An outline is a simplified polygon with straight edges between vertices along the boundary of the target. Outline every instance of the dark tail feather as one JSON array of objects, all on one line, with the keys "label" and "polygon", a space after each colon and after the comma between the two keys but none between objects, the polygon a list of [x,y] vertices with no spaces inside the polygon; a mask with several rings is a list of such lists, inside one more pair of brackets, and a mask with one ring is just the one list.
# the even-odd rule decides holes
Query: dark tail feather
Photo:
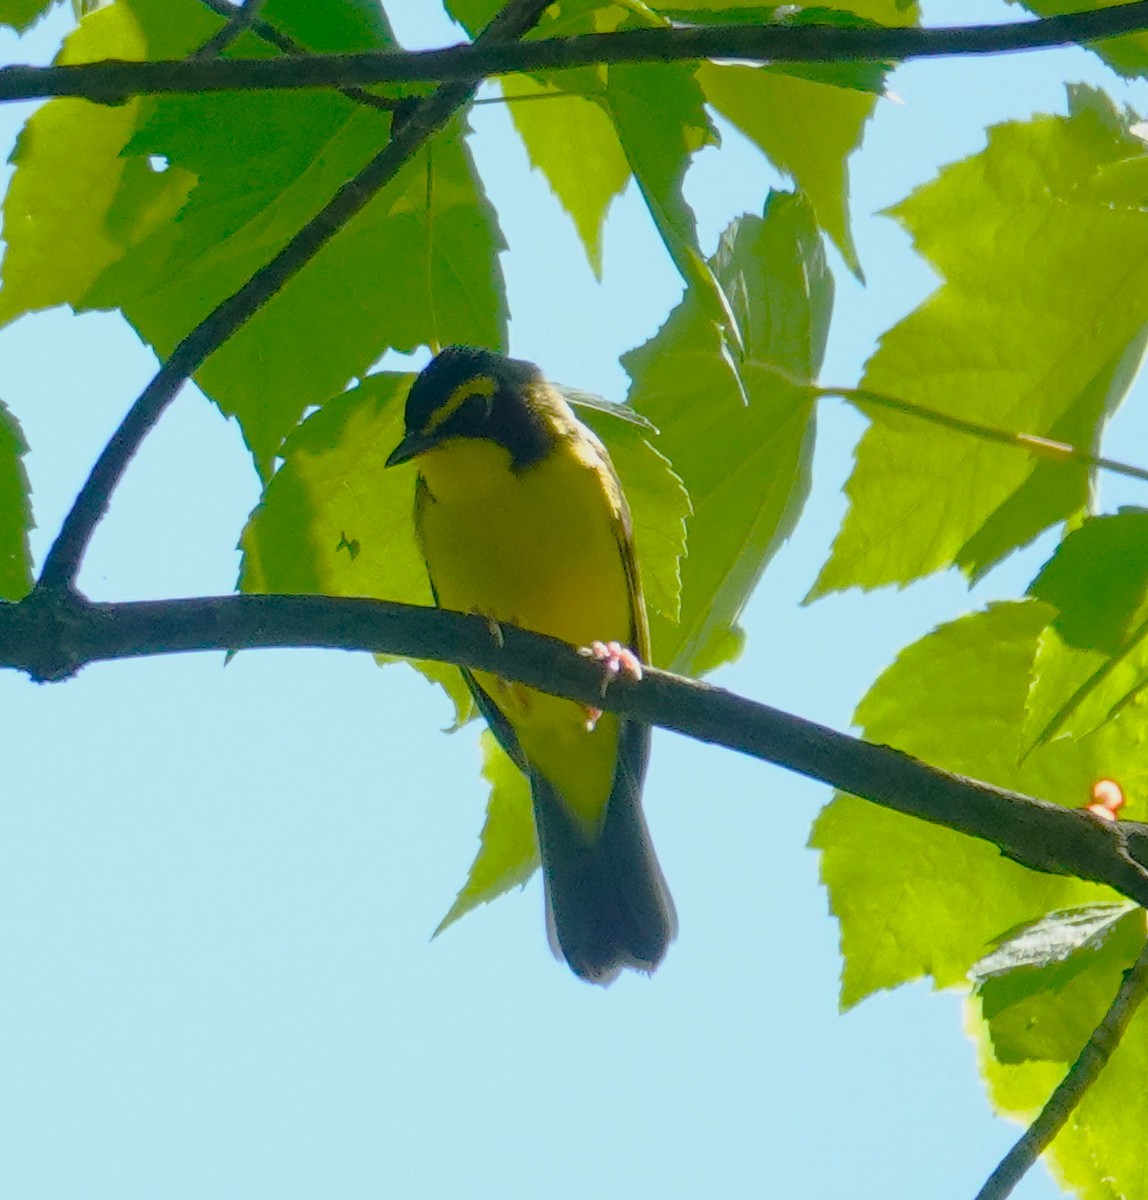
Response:
[{"label": "dark tail feather", "polygon": [[673,904],[651,844],[640,801],[649,735],[648,727],[623,720],[616,775],[604,822],[598,837],[592,843],[548,780],[534,773],[532,791],[546,892],[548,926],[552,947],[582,979],[606,985],[624,968],[653,972],[677,930]]}]

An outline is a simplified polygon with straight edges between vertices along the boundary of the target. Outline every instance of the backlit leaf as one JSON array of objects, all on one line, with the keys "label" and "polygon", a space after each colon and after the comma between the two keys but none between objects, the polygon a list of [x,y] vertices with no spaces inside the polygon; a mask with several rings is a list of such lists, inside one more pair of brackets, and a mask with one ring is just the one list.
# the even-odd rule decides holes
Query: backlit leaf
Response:
[{"label": "backlit leaf", "polygon": [[468,912],[527,882],[540,863],[529,785],[521,771],[513,764],[487,729],[482,735],[484,762],[482,774],[491,786],[487,807],[487,815],[480,839],[480,847],[463,886],[450,909],[435,931],[436,936]]},{"label": "backlit leaf", "polygon": [[[912,314],[884,335],[865,372],[864,389],[1002,430],[1035,434],[1091,450],[1104,420],[1123,397],[1143,350],[1148,306],[1148,234],[1140,204],[1148,183],[1148,152],[1104,99],[1086,89],[1072,89],[1068,117],[1043,117],[993,128],[986,151],[949,167],[892,212],[913,236],[918,249],[945,276],[945,284]],[[850,510],[813,592],[902,583],[955,564],[974,579],[1049,526],[1079,512],[1089,499],[1089,471],[1084,465],[947,429],[904,412],[857,402],[874,423],[860,442],[849,484]]]},{"label": "backlit leaf", "polygon": [[28,534],[33,525],[29,495],[30,488],[22,460],[27,448],[19,423],[13,414],[0,401],[0,600],[17,601],[27,594],[32,585],[31,564]]},{"label": "backlit leaf", "polygon": [[[842,1003],[846,1008],[874,991],[928,975],[939,988],[962,984],[970,969],[1004,933],[1056,910],[1112,900],[1112,893],[1094,884],[1031,871],[1001,856],[994,845],[840,794],[818,817],[810,843],[822,851],[822,875],[840,923],[843,958]],[[855,718],[867,740],[896,747],[936,766],[1072,807],[1087,803],[1093,781],[1102,776],[1128,774],[1143,783],[1146,771],[1138,735],[1116,723],[1086,739],[1060,739],[1024,757],[1023,717],[1038,637],[1055,614],[1048,605],[1030,601],[995,606],[942,626],[906,649],[875,683],[859,707]],[[1142,792],[1136,788],[1138,814],[1145,812]]]},{"label": "backlit leaf", "polygon": [[727,348],[704,305],[691,289],[654,338],[622,359],[632,379],[630,402],[660,429],[657,447],[669,458],[688,492],[694,512],[688,523],[688,553],[682,564],[682,605],[679,623],[651,620],[655,662],[693,675],[731,656],[740,644],[734,623],[769,559],[791,530],[807,491],[814,407],[807,384],[819,370],[832,302],[832,286],[810,208],[796,197],[778,193],[770,198],[764,218],[743,217],[726,231],[711,266],[743,331],[747,357],[739,364],[744,394],[730,365]]}]

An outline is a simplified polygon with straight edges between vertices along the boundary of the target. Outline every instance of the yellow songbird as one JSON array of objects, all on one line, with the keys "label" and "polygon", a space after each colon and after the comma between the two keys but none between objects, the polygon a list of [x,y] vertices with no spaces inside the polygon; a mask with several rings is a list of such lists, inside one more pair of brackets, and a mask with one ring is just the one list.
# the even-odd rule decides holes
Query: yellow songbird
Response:
[{"label": "yellow songbird", "polygon": [[[415,524],[437,605],[478,614],[582,645],[614,643],[609,669],[618,670],[618,657],[648,656],[647,621],[633,548],[628,507],[605,448],[534,365],[475,348],[455,346],[442,351],[414,381],[406,401],[404,438],[387,459],[387,467],[417,459]],[[649,727],[609,713],[589,722],[584,707],[481,672],[467,673],[468,686],[501,746],[529,779],[544,879],[551,944],[581,978],[607,984],[625,967],[650,972],[658,965],[676,929],[673,905],[649,839],[640,801],[649,745]]]}]

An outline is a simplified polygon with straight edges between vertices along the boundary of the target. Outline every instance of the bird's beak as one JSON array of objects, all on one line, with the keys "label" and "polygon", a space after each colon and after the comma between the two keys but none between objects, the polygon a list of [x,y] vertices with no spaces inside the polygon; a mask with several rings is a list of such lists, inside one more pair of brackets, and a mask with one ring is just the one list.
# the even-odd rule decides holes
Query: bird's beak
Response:
[{"label": "bird's beak", "polygon": [[387,458],[384,466],[388,468],[408,462],[432,447],[434,441],[424,433],[408,432]]}]

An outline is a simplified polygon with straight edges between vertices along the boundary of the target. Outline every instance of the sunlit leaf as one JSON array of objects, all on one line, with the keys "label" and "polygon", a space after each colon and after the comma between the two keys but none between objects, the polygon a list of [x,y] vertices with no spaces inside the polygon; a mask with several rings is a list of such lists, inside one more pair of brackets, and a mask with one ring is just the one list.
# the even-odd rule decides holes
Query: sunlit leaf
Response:
[{"label": "sunlit leaf", "polygon": [[[283,462],[243,532],[240,589],[247,592],[360,596],[423,605],[434,604],[425,567],[413,530],[413,478],[409,472],[384,469],[387,456],[403,437],[403,402],[412,376],[382,373],[370,376],[361,386],[331,401],[301,425],[283,447]],[[455,706],[457,722],[465,719],[473,709],[458,669],[440,664],[425,664],[424,673],[444,687]]]},{"label": "sunlit leaf", "polygon": [[1125,708],[1148,680],[1148,510],[1127,508],[1117,514],[1092,518],[1068,535],[1029,588],[1030,594],[1055,606],[1059,614],[1041,637],[1025,729],[1028,737],[1038,744],[1062,732],[1085,734]]},{"label": "sunlit leaf", "polygon": [[[8,322],[25,312],[67,303],[77,306],[102,271],[180,210],[195,182],[194,176],[177,168],[158,172],[146,158],[120,156],[137,123],[140,101],[132,100],[121,106],[98,106],[79,99],[59,98],[44,104],[28,121],[11,156],[16,167],[4,204],[4,236],[3,287],[0,291],[0,322]],[[181,57],[196,40],[206,40],[222,23],[202,5],[191,4],[178,26],[186,32],[174,43],[163,38],[152,43],[127,4],[118,4],[89,15],[67,40],[58,61],[69,64],[111,58],[136,61],[150,56]]]},{"label": "sunlit leaf", "polygon": [[630,168],[670,256],[695,297],[728,338],[736,339],[737,330],[724,292],[699,248],[694,213],[682,194],[682,183],[692,156],[705,145],[716,142],[716,135],[706,113],[703,95],[690,67],[677,64],[619,64],[608,68],[605,101]]},{"label": "sunlit leaf", "polygon": [[[1148,183],[1148,152],[1104,99],[1085,89],[1072,89],[1068,117],[1043,117],[993,128],[985,151],[950,167],[893,211],[923,254],[945,276],[945,284],[911,315],[885,334],[866,370],[863,387],[876,393],[1003,430],[1035,434],[1091,450],[1106,416],[1123,397],[1143,351],[1148,307],[1148,231],[1140,205]],[[1089,499],[1088,468],[953,430],[861,400],[859,404],[873,422],[858,448],[855,469],[846,487],[851,507],[813,593],[905,582],[955,564],[975,579],[1050,525],[1079,512]]]},{"label": "sunlit leaf", "polygon": [[808,199],[819,224],[830,235],[852,270],[860,271],[849,223],[848,204],[849,187],[847,157],[860,143],[863,128],[873,109],[873,97],[752,67],[729,64],[702,63],[697,76],[708,101],[746,136],[753,140],[779,169],[789,174]]},{"label": "sunlit leaf", "polygon": [[485,730],[482,735],[484,760],[483,775],[490,785],[486,820],[481,834],[479,851],[470,869],[467,880],[435,932],[439,934],[468,912],[517,886],[525,884],[540,863],[529,785],[524,775],[510,760],[489,731]]},{"label": "sunlit leaf", "polygon": [[[850,1006],[874,991],[930,975],[939,988],[963,983],[969,970],[1005,932],[1055,910],[1114,899],[1111,892],[1094,884],[1028,870],[1003,857],[994,845],[891,811],[850,796],[839,795],[818,818],[811,841],[822,853],[822,875],[841,926],[843,1006]],[[1023,758],[1023,717],[1038,637],[1055,614],[1048,605],[1032,601],[997,605],[943,626],[906,649],[875,683],[859,707],[855,718],[867,740],[890,745],[939,767],[1074,807],[1084,804],[1097,777],[1127,773],[1143,781],[1146,771],[1138,735],[1115,724],[1087,739],[1057,741]],[[1145,812],[1143,797],[1136,799],[1138,813]]]},{"label": "sunlit leaf", "polygon": [[28,28],[55,4],[58,0],[0,0],[0,24],[9,26],[21,32]]},{"label": "sunlit leaf", "polygon": [[0,600],[18,601],[31,589],[32,581],[28,534],[33,525],[29,494],[30,489],[22,458],[27,449],[19,423],[13,414],[0,401]]},{"label": "sunlit leaf", "polygon": [[[391,115],[328,90],[154,96],[97,123],[96,153],[91,146],[90,105],[55,101],[18,164],[28,198],[7,218],[5,231],[20,270],[0,309],[3,318],[49,303],[120,309],[161,356],[275,255],[388,141]],[[383,351],[456,341],[500,347],[505,339],[505,308],[497,262],[501,239],[456,122],[445,130],[197,371],[196,381],[226,412],[237,416],[260,468],[268,472],[281,439],[304,412],[363,375]],[[135,57],[183,57],[220,24],[197,0],[124,0],[110,20]],[[378,9],[371,15],[362,0],[270,0],[261,14],[305,37],[322,31],[322,49],[391,48],[394,44]],[[79,208],[85,214],[84,239],[14,219],[60,185],[82,192],[90,175],[101,183]],[[248,56],[278,53],[247,33],[227,53]],[[83,57],[105,57],[89,40],[80,47]],[[26,232],[34,242],[26,252],[19,243]]]},{"label": "sunlit leaf", "polygon": [[[1112,1055],[1052,1143],[1044,1160],[1061,1186],[1088,1200],[1144,1200],[1148,1195],[1148,1182],[1140,1136],[1148,1117],[1148,1101],[1141,1081],[1148,1070],[1148,1014],[1142,1004],[1132,1017]],[[999,1062],[987,1026],[976,1014],[977,1002],[969,1001],[969,1026],[979,1043],[981,1068],[995,1108],[1027,1123],[1035,1117],[1067,1070],[1066,1060]],[[1119,966],[1109,950],[1110,942],[1095,960],[1096,970],[1106,972],[1107,998],[1098,989],[1092,1004],[1108,1006],[1121,982]],[[1130,913],[1117,933],[1128,940],[1123,955],[1135,954],[1135,941],[1143,942],[1143,914]]]},{"label": "sunlit leaf", "polygon": [[602,277],[602,230],[610,202],[622,191],[630,177],[630,168],[610,119],[600,103],[588,97],[565,92],[559,84],[544,84],[525,76],[509,76],[501,82],[516,127],[528,151],[532,164],[545,175],[550,187],[574,223],[595,275]]},{"label": "sunlit leaf", "polygon": [[1144,942],[1144,913],[1128,901],[1120,903],[1092,905],[1051,913],[1008,935],[971,969],[981,1003],[981,1015],[988,1024],[996,1058],[1005,1063],[1037,1059],[1068,1063],[1074,1060],[1107,1009],[1120,984],[1123,972],[1135,961]]},{"label": "sunlit leaf", "polygon": [[794,196],[773,195],[763,218],[743,217],[726,231],[711,264],[743,331],[747,357],[739,366],[746,393],[738,388],[725,345],[705,306],[691,290],[653,339],[622,359],[633,381],[629,401],[659,427],[658,449],[668,456],[689,494],[694,512],[688,523],[688,554],[682,564],[682,606],[680,623],[652,620],[655,662],[693,675],[731,656],[740,644],[734,623],[766,564],[791,529],[807,491],[813,408],[808,386],[820,367],[832,302],[832,285],[809,207]]},{"label": "sunlit leaf", "polygon": [[691,511],[688,493],[668,460],[657,448],[658,434],[630,421],[624,408],[611,413],[607,407],[577,407],[578,414],[607,444],[613,465],[620,478],[631,512],[635,547],[647,607],[652,615],[676,622],[680,614],[681,592],[680,564],[686,553],[686,521]]}]

